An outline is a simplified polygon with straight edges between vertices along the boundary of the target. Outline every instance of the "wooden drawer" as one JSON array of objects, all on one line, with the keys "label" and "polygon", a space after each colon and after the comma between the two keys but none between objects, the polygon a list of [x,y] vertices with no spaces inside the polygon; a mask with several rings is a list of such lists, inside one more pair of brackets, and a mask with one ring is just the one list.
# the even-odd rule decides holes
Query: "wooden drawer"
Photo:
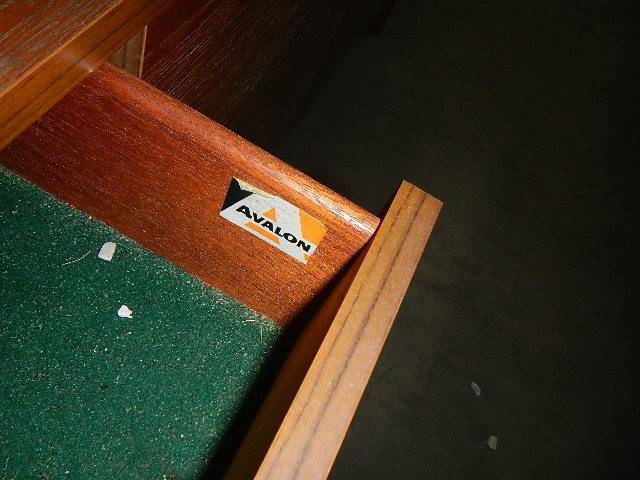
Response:
[{"label": "wooden drawer", "polygon": [[[105,223],[189,273],[291,331],[301,331],[244,438],[239,448],[226,447],[235,457],[227,472],[228,478],[323,478],[328,474],[437,217],[442,203],[407,182],[402,183],[380,220],[243,139],[135,77],[106,64],[91,75],[0,153],[0,159],[5,166],[76,208]],[[252,186],[319,221],[327,229],[310,256],[298,258],[278,248],[273,239],[251,233],[220,216],[235,178]]]},{"label": "wooden drawer", "polygon": [[[14,173],[0,170],[1,278],[0,346],[5,374],[0,382],[0,448],[5,456],[5,475],[126,478],[170,478],[222,476],[229,478],[323,478],[328,475],[438,215],[442,203],[405,181],[378,218],[191,108],[195,108],[268,146],[276,143],[290,127],[327,64],[331,64],[389,1],[319,2],[262,1],[249,13],[245,1],[93,0],[89,2],[53,2],[45,6],[18,3],[0,7],[0,59],[7,67],[0,72],[0,162]],[[63,242],[76,243],[70,232],[82,232],[83,226],[119,238],[131,257],[150,259],[157,271],[140,269],[116,276],[118,252],[112,269],[88,252],[43,267],[36,259],[52,259]],[[132,318],[149,320],[133,332],[130,308],[106,316],[104,326],[92,308],[110,296],[123,294],[101,276],[148,294]],[[127,40],[134,38],[119,55],[123,65],[142,52],[144,27],[147,32],[147,70],[142,69],[143,80],[102,62]],[[163,309],[180,298],[200,318],[162,320]],[[136,361],[139,384],[118,382],[121,375],[108,369],[116,356],[120,365]],[[195,373],[199,390],[212,404],[195,395],[179,360],[202,355]],[[140,391],[155,382],[143,374],[151,365],[166,373],[173,383],[163,383],[141,396]],[[217,420],[193,428],[191,415],[209,410]],[[159,329],[174,340],[162,353],[154,349]],[[224,323],[207,325],[207,308],[217,323],[216,309],[226,312]],[[81,371],[68,371],[62,355],[66,354]],[[59,283],[53,292],[43,291],[51,276]],[[209,352],[215,350],[219,366],[211,369]],[[99,329],[106,347],[92,341]],[[145,403],[131,405],[131,399],[145,397]],[[156,293],[145,282],[163,287]]]}]

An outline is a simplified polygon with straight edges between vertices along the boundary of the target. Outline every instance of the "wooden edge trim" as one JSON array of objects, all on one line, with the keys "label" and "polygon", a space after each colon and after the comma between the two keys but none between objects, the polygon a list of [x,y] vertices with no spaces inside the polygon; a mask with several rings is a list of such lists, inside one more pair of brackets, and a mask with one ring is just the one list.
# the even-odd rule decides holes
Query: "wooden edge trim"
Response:
[{"label": "wooden edge trim", "polygon": [[442,205],[440,201],[407,182],[403,182],[367,249],[360,256],[318,312],[291,352],[274,385],[231,465],[226,478],[295,479],[323,479],[328,475],[363,393],[432,230]]},{"label": "wooden edge trim", "polygon": [[165,0],[121,0],[81,30],[70,40],[62,45],[53,53],[38,63],[8,88],[0,93],[0,149],[4,147],[51,107],[98,66],[120,45],[141,29],[163,9],[172,2]]},{"label": "wooden edge trim", "polygon": [[142,30],[135,35],[119,48],[116,52],[112,54],[109,60],[115,65],[136,76],[141,78],[143,65],[147,31],[147,25]]}]

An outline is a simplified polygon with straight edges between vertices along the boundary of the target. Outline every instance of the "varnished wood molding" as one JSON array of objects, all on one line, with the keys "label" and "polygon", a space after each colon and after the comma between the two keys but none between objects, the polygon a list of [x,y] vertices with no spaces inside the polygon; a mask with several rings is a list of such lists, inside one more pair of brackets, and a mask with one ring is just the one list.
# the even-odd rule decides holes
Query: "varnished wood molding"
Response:
[{"label": "varnished wood molding", "polygon": [[232,479],[250,478],[271,479],[323,479],[328,475],[412,277],[441,208],[441,202],[408,183],[403,182],[367,249],[355,263],[318,313],[293,349],[231,466],[227,478]]},{"label": "varnished wood molding", "polygon": [[173,2],[166,0],[103,0],[77,1],[51,2],[45,5],[41,2],[10,2],[0,8],[0,149],[7,144],[51,107],[93,70],[124,42],[141,29],[166,6]]},{"label": "varnished wood molding", "polygon": [[124,44],[113,54],[111,56],[109,60],[115,65],[140,78],[142,72],[144,57],[147,28],[145,25],[144,29],[139,32]]}]

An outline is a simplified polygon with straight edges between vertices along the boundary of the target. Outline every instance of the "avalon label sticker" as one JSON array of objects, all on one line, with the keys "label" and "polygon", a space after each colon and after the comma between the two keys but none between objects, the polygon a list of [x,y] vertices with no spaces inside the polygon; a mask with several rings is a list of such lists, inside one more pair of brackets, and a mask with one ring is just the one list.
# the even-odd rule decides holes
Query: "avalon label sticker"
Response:
[{"label": "avalon label sticker", "polygon": [[306,264],[326,233],[326,227],[318,220],[300,209],[280,198],[258,189],[236,178],[232,178],[220,215],[231,222],[289,255],[299,261]]}]

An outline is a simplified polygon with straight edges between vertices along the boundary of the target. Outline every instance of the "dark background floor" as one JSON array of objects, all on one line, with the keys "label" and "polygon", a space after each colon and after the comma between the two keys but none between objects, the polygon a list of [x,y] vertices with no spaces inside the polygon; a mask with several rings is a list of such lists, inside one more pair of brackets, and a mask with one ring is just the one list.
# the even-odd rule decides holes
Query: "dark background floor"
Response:
[{"label": "dark background floor", "polygon": [[[634,470],[640,457],[640,418],[637,286],[635,255],[639,245],[632,225],[638,210],[635,161],[638,152],[639,20],[636,8],[618,2],[398,1],[382,33],[359,44],[346,58],[278,154],[287,161],[370,210],[378,212],[404,177],[447,202],[331,476],[335,478],[442,478],[613,478]],[[490,450],[485,442],[491,434],[499,438],[497,450]],[[476,381],[483,391],[477,398],[469,384]]]}]

